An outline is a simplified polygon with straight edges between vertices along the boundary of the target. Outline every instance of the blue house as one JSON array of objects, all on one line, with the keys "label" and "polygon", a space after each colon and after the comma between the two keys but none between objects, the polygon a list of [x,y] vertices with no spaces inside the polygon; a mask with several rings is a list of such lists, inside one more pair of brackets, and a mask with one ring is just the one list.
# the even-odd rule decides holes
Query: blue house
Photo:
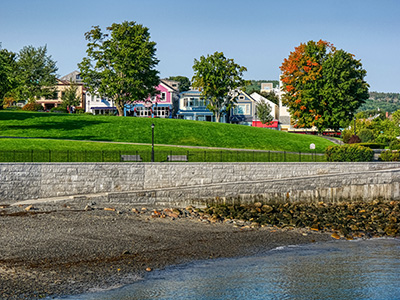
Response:
[{"label": "blue house", "polygon": [[180,92],[179,109],[177,113],[177,117],[181,119],[191,120],[206,121],[213,121],[213,113],[206,108],[209,102],[201,97],[201,92],[197,90],[190,90],[188,91]]},{"label": "blue house", "polygon": [[235,98],[236,102],[235,106],[231,109],[230,114],[230,118],[229,122],[232,123],[244,125],[252,126],[256,115],[256,107],[257,103],[256,100],[246,93],[240,90],[239,93]]}]

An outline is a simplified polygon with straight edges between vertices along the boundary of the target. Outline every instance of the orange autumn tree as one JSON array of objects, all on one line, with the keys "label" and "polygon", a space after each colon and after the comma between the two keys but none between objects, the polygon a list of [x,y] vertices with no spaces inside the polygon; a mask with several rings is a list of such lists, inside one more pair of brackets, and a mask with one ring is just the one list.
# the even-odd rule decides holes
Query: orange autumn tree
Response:
[{"label": "orange autumn tree", "polygon": [[284,92],[282,99],[283,105],[287,106],[295,126],[301,128],[309,128],[314,126],[321,132],[328,128],[337,130],[347,121],[352,119],[356,109],[363,104],[368,97],[368,85],[364,80],[366,73],[359,60],[354,59],[353,55],[342,50],[338,50],[330,43],[321,40],[317,42],[310,41],[297,47],[282,64],[280,68],[282,72],[281,78]]}]

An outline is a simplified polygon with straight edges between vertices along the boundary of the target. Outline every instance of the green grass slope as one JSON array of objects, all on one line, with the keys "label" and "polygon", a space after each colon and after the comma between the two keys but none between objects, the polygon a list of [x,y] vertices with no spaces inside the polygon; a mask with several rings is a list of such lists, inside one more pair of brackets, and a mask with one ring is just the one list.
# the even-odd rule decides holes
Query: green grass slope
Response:
[{"label": "green grass slope", "polygon": [[170,119],[159,119],[105,116],[77,115],[6,111],[0,111],[0,136],[25,137],[40,139],[46,138],[61,139],[103,141],[140,143],[151,143],[151,124],[155,123],[155,144],[198,146],[251,149],[302,152],[309,152],[309,145],[314,142],[317,152],[323,152],[327,146],[332,145],[330,141],[316,136],[295,134],[253,127],[229,124],[222,124],[206,122]]}]

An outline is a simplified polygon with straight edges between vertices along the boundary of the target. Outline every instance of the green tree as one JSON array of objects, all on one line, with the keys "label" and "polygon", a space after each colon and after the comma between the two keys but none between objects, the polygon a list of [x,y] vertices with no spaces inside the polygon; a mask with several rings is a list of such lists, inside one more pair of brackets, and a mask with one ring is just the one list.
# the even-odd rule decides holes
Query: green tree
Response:
[{"label": "green tree", "polygon": [[123,116],[123,107],[129,101],[140,101],[156,94],[157,92],[155,88],[160,82],[158,72],[155,68],[159,61],[155,58],[156,48],[156,43],[150,40],[150,34],[148,28],[134,22],[125,21],[121,24],[113,24],[107,28],[109,34],[102,33],[100,26],[94,26],[91,31],[86,33],[84,37],[88,40],[86,56],[79,65],[82,78],[86,85],[89,91],[114,100],[119,116]]},{"label": "green tree", "polygon": [[16,82],[13,75],[13,69],[15,68],[15,64],[16,54],[8,51],[5,49],[1,49],[0,52],[0,110],[3,106],[3,101],[5,97],[12,89],[16,87]]},{"label": "green tree", "polygon": [[368,90],[369,85],[365,81],[366,72],[362,67],[360,60],[356,60],[353,55],[342,50],[338,50],[331,44],[321,40],[317,42],[310,41],[306,44],[302,44],[296,48],[283,63],[281,67],[284,94],[281,102],[288,107],[296,127],[309,127],[316,126],[320,132],[328,128],[338,130],[343,122],[351,120],[355,112],[369,97]]},{"label": "green tree", "polygon": [[272,102],[276,104],[277,105],[279,105],[279,97],[273,90],[269,92],[261,91],[263,92],[258,92],[260,95]]},{"label": "green tree", "polygon": [[78,94],[78,89],[77,85],[72,82],[71,81],[69,87],[65,90],[62,96],[62,106],[66,108],[73,106],[79,106],[81,101],[81,99]]},{"label": "green tree", "polygon": [[207,108],[213,113],[217,122],[219,122],[222,115],[231,109],[234,104],[234,96],[230,93],[244,84],[243,73],[248,70],[246,68],[235,63],[233,59],[226,58],[222,52],[215,52],[214,54],[200,57],[200,60],[194,60],[193,71],[194,69],[194,75],[192,79],[192,87],[201,89],[202,96],[209,101]]},{"label": "green tree", "polygon": [[57,82],[56,77],[57,68],[56,63],[47,53],[47,47],[45,46],[36,48],[32,46],[26,46],[20,50],[15,67],[15,77],[18,85],[15,90],[17,96],[19,100],[28,100],[28,102],[34,102],[41,97],[48,97],[53,95]]},{"label": "green tree", "polygon": [[273,121],[273,117],[271,114],[272,109],[270,105],[263,99],[261,99],[260,102],[258,102],[256,106],[257,116],[261,123],[265,124],[269,124]]},{"label": "green tree", "polygon": [[167,79],[177,81],[179,82],[179,92],[188,91],[190,88],[190,79],[188,77],[182,76],[171,76]]}]

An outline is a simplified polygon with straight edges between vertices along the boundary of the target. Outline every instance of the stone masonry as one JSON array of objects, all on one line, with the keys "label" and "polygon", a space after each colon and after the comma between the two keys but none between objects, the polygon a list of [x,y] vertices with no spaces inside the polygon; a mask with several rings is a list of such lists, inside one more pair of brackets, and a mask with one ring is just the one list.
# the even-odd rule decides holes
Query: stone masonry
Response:
[{"label": "stone masonry", "polygon": [[388,199],[400,199],[400,163],[371,163],[366,163],[0,163],[0,204],[6,204],[24,200],[60,198],[81,200],[100,199],[104,201],[134,203],[179,205],[192,203],[199,204],[230,201],[243,202],[266,200],[289,201],[333,201],[362,199],[366,201],[377,198]]}]

